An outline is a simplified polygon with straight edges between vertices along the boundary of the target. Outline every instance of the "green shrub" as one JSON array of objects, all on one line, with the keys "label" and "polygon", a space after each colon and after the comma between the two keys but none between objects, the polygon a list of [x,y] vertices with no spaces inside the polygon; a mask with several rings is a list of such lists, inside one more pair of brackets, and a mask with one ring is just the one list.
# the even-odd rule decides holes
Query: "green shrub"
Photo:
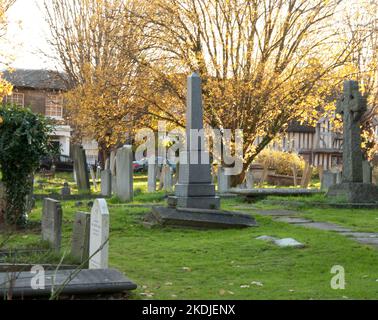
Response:
[{"label": "green shrub", "polygon": [[41,115],[34,114],[30,109],[16,106],[5,105],[0,107],[0,168],[2,175],[2,180],[6,189],[6,197],[5,220],[8,224],[21,226],[25,224],[27,220],[25,209],[26,205],[26,196],[30,193],[32,186],[32,178],[35,171],[38,168],[41,157],[50,153],[51,147],[48,137],[53,128],[45,117]]}]

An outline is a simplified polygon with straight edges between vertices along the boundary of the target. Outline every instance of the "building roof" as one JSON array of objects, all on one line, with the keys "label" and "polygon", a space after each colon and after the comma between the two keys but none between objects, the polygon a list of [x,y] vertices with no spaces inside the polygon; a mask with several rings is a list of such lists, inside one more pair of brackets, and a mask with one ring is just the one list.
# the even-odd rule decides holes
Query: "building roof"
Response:
[{"label": "building roof", "polygon": [[314,133],[316,132],[316,128],[306,124],[300,124],[300,123],[296,121],[292,121],[288,126],[287,132],[293,132],[310,133]]},{"label": "building roof", "polygon": [[42,70],[20,69],[16,69],[11,72],[7,70],[3,72],[3,78],[12,84],[16,88],[28,88],[44,90],[60,90],[65,91],[67,90],[67,86],[64,80],[65,74],[60,72],[49,70]]}]

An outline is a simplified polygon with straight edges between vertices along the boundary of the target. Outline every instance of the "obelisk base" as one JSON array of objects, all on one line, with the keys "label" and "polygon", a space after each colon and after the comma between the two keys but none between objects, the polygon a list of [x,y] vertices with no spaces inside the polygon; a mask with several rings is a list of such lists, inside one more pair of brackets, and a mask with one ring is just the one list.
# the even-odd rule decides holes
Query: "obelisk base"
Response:
[{"label": "obelisk base", "polygon": [[343,183],[334,185],[330,187],[327,193],[327,197],[337,198],[338,200],[343,201],[350,203],[378,203],[378,186],[372,184],[362,183],[349,183],[345,182]]}]

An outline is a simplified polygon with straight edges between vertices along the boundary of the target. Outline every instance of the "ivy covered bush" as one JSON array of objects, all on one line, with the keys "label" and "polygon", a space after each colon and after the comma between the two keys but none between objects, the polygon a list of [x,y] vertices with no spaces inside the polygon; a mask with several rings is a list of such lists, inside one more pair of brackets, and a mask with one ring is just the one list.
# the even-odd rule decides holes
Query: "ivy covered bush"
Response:
[{"label": "ivy covered bush", "polygon": [[49,137],[52,127],[47,118],[41,115],[35,114],[28,108],[6,105],[0,107],[0,164],[1,178],[6,190],[6,206],[3,220],[10,225],[23,226],[27,223],[26,206],[26,196],[32,191],[32,178],[35,171],[38,168],[41,157],[49,154],[51,149],[49,141]]}]

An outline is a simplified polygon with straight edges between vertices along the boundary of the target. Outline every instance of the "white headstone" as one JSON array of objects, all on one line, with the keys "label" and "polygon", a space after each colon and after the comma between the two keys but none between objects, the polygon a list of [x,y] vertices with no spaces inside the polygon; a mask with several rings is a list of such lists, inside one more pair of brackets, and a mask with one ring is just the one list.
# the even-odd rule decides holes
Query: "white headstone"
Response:
[{"label": "white headstone", "polygon": [[[90,235],[89,256],[91,257],[89,261],[89,269],[104,269],[108,268],[109,230],[109,213],[106,201],[105,199],[95,199],[91,212],[90,231]],[[98,252],[95,254],[93,253]]]}]

